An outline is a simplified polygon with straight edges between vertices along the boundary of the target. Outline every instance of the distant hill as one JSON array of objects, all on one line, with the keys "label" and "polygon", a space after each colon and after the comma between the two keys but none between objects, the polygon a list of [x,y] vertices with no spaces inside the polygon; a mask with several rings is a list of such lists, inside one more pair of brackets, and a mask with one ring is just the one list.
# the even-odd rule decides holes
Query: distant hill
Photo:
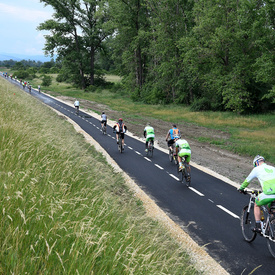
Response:
[{"label": "distant hill", "polygon": [[43,55],[26,55],[16,54],[0,53],[0,61],[9,60],[11,59],[16,61],[20,61],[24,59],[25,60],[33,60],[37,61],[46,62],[51,60],[51,57],[47,57]]}]

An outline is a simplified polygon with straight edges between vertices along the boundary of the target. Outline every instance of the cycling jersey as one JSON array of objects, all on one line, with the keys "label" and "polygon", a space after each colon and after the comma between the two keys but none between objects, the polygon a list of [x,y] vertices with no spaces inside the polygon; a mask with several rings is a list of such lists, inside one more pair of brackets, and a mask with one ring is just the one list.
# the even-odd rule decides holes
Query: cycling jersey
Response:
[{"label": "cycling jersey", "polygon": [[147,141],[150,139],[154,140],[155,135],[154,132],[154,128],[150,126],[146,126],[144,130],[144,137],[146,138],[146,142]]},{"label": "cycling jersey", "polygon": [[75,107],[79,107],[80,103],[79,105],[79,101],[75,101],[74,104]]},{"label": "cycling jersey", "polygon": [[107,121],[107,115],[106,114],[102,114],[101,117],[102,121]]},{"label": "cycling jersey", "polygon": [[186,158],[186,162],[189,163],[191,159],[191,149],[187,141],[183,139],[178,139],[175,143],[175,147],[178,147],[179,149],[178,156],[182,157],[187,156]]},{"label": "cycling jersey", "polygon": [[175,136],[179,136],[180,134],[180,132],[178,128],[173,128],[169,130],[170,138],[172,140],[174,140]]},{"label": "cycling jersey", "polygon": [[119,132],[122,133],[126,133],[127,129],[127,128],[123,122],[121,123],[119,123],[119,122],[115,124],[113,128],[114,129],[115,129],[118,134]]},{"label": "cycling jersey", "polygon": [[254,168],[242,184],[240,188],[241,189],[245,189],[254,178],[258,179],[261,185],[264,194],[267,195],[275,194],[275,167],[268,165],[264,163]]}]

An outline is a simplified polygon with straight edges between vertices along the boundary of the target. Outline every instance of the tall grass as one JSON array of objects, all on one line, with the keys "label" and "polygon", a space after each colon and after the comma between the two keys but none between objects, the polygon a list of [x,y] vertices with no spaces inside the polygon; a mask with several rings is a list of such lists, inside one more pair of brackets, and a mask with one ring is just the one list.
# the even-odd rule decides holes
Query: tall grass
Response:
[{"label": "tall grass", "polygon": [[124,185],[123,178],[108,165],[102,155],[84,141],[83,137],[75,132],[70,124],[29,95],[10,85],[0,78],[0,184],[1,209],[0,214],[0,245],[0,274],[200,274],[190,262],[188,255],[157,222],[147,217],[141,204]]}]

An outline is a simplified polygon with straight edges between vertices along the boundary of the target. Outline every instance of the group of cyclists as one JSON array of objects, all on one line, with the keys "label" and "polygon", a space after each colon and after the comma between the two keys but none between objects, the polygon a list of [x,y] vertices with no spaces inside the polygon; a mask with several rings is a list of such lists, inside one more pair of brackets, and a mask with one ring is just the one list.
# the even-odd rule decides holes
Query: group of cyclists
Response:
[{"label": "group of cyclists", "polygon": [[[260,208],[262,205],[266,205],[270,206],[273,201],[275,201],[275,167],[272,166],[265,163],[265,157],[258,155],[253,159],[253,164],[254,168],[242,184],[238,191],[244,193],[245,189],[253,179],[257,178],[261,185],[263,192],[258,195],[255,202],[256,202],[254,206],[255,226],[252,230],[259,233],[261,232],[261,219]],[[167,145],[174,153],[178,159],[179,165],[179,170],[183,169],[182,157],[184,158],[188,166],[187,167],[189,173],[191,172],[191,168],[189,164],[191,160],[191,149],[189,144],[186,139],[182,139],[180,131],[174,123],[167,133],[166,138]],[[150,139],[154,146],[155,133],[154,129],[148,121],[143,133],[145,140],[145,151],[148,152],[148,143]],[[124,121],[120,118],[113,128],[116,132],[117,143],[118,141],[118,135],[121,131],[122,135],[123,146],[124,148],[124,134],[127,130],[127,128],[123,122]],[[101,116],[102,120],[101,123],[107,123],[107,116],[103,111]]]},{"label": "group of cyclists", "polygon": [[[185,139],[181,138],[180,131],[174,123],[171,129],[167,132],[166,138],[167,144],[170,149],[174,151],[179,163],[179,170],[182,170],[183,168],[182,158],[184,157],[188,166],[189,172],[191,172],[191,168],[189,164],[191,159],[191,149],[189,143]],[[122,143],[122,147],[124,151],[124,135],[127,131],[127,127],[124,123],[122,118],[120,118],[113,127],[113,130],[116,134],[116,140],[118,144],[119,133],[121,135]],[[154,129],[148,121],[145,127],[143,133],[145,140],[145,152],[148,152],[148,142],[151,140],[153,147],[154,145],[155,133]],[[101,117],[101,126],[105,125],[106,127],[107,121],[107,116],[103,110]]]}]

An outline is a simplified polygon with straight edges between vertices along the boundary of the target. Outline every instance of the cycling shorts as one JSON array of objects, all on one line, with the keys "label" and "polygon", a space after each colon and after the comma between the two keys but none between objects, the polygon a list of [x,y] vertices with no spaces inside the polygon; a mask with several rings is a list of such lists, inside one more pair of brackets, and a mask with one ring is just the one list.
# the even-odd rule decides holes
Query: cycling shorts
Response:
[{"label": "cycling shorts", "polygon": [[173,145],[175,142],[175,140],[174,139],[170,139],[167,143],[168,147],[173,146]]},{"label": "cycling shorts", "polygon": [[189,163],[191,159],[191,150],[182,149],[178,152],[178,156],[182,158],[183,157],[185,157],[186,162]]},{"label": "cycling shorts", "polygon": [[154,141],[155,135],[153,134],[148,134],[146,137],[146,142],[147,142],[151,139],[153,141]]},{"label": "cycling shorts", "polygon": [[102,120],[101,123],[104,123],[104,126],[106,126],[107,120]]},{"label": "cycling shorts", "polygon": [[123,132],[116,132],[118,135],[120,133],[121,137],[121,139],[124,139],[124,133]]},{"label": "cycling shorts", "polygon": [[270,207],[270,205],[275,199],[275,194],[267,195],[263,193],[262,193],[257,196],[255,201],[258,206],[267,205]]}]

